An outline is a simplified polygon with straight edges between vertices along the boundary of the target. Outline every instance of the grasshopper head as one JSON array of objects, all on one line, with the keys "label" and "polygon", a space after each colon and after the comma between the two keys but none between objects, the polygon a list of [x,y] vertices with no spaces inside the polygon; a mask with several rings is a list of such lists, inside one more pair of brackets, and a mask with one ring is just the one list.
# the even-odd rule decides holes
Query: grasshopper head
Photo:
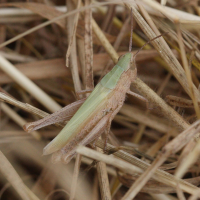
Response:
[{"label": "grasshopper head", "polygon": [[133,54],[129,52],[129,53],[124,54],[126,55],[121,56],[117,64],[119,66],[125,70],[123,71],[127,71],[130,67],[130,64],[132,55]]}]

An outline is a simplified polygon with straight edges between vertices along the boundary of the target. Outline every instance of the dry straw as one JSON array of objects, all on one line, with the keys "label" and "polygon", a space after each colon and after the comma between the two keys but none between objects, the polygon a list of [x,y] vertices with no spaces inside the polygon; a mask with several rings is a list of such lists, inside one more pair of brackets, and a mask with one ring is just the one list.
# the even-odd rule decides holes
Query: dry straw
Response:
[{"label": "dry straw", "polygon": [[[58,199],[60,194],[65,199],[135,199],[164,199],[168,200],[183,199],[190,195],[189,199],[194,200],[200,197],[199,185],[199,120],[200,116],[199,105],[200,98],[199,87],[200,52],[198,48],[200,41],[198,32],[200,20],[199,13],[199,6],[194,2],[171,1],[163,0],[159,2],[151,0],[93,2],[89,0],[68,0],[66,6],[63,0],[62,10],[56,7],[32,2],[20,3],[6,3],[0,13],[1,20],[7,26],[0,26],[0,69],[0,83],[2,87],[0,95],[2,113],[1,118],[1,151],[0,156],[1,185],[5,183],[0,192],[1,198],[14,198],[5,192],[7,187],[12,186],[21,199]],[[133,53],[147,41],[151,40],[165,31],[170,33],[151,42],[137,55],[135,63],[131,68],[138,68],[138,74],[131,86],[131,90],[144,96],[138,100],[131,96],[129,91],[126,100],[118,115],[114,118],[108,140],[104,136],[100,139],[91,142],[92,149],[74,144],[73,154],[77,153],[75,165],[51,164],[47,157],[41,156],[43,147],[60,131],[59,127],[63,127],[81,105],[99,80],[118,62],[119,57],[128,51],[128,42],[131,35],[131,43],[134,49]],[[79,144],[85,145],[92,135],[98,130],[103,133],[102,125],[105,121],[104,117],[96,127],[91,118],[91,131]],[[28,123],[24,127],[28,132],[55,123],[56,127],[51,126],[40,132],[33,131],[30,136],[25,135],[20,128],[28,121],[36,121],[38,117],[43,119],[39,121]],[[112,108],[101,111],[106,115],[111,116]],[[62,155],[58,153],[53,156],[54,160],[62,160]],[[51,115],[42,109],[54,112],[61,109],[66,104],[70,105]],[[91,169],[86,173],[81,171],[87,164]],[[130,23],[132,19],[133,34],[130,34]],[[16,7],[11,13],[9,6]],[[38,19],[40,24],[32,28],[32,24],[38,24]],[[29,182],[31,190],[25,185]],[[104,141],[107,141],[106,151]],[[37,177],[31,177],[35,172]],[[65,68],[65,61],[69,67]],[[147,111],[146,106],[152,108]],[[185,177],[192,178],[185,181]],[[93,167],[89,165],[94,161]],[[128,186],[127,190],[122,185]],[[5,105],[10,103],[12,107]],[[41,21],[45,18],[46,22]],[[146,100],[146,104],[142,100]]]}]

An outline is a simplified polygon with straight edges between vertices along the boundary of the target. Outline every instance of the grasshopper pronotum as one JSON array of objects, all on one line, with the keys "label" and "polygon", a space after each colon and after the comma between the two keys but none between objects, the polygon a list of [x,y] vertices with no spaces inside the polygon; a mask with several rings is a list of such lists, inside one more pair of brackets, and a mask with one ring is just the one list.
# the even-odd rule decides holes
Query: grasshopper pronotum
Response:
[{"label": "grasshopper pronotum", "polygon": [[[135,80],[137,73],[136,67],[132,66],[134,57],[136,56],[139,51],[132,57],[131,49],[129,46],[129,53],[127,53],[121,57],[118,62],[109,73],[106,74],[96,86],[92,92],[86,100],[80,100],[65,107],[59,111],[55,112],[47,117],[42,119],[35,122],[28,123],[24,125],[24,129],[29,132],[51,124],[56,123],[71,119],[57,136],[44,148],[43,153],[45,155],[49,154],[54,153],[53,158],[54,162],[58,161],[62,161],[67,163],[73,158],[76,153],[76,149],[77,145],[86,145],[90,143],[96,139],[104,132],[109,132],[112,120],[121,108],[123,104],[127,93],[146,101],[143,97],[130,91],[130,84]],[[161,35],[153,39],[154,40],[161,36]],[[72,115],[74,116],[70,119],[70,118]]]}]

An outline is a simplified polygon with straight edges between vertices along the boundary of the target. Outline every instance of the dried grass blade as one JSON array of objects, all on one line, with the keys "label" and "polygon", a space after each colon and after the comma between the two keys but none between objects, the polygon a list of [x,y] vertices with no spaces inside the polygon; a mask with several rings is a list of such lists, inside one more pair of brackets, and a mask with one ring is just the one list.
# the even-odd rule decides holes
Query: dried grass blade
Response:
[{"label": "dried grass blade", "polygon": [[[130,17],[128,17],[121,28],[119,33],[114,43],[113,47],[116,51],[118,50],[121,43],[129,27]],[[107,72],[110,68],[112,65],[113,67],[113,61],[111,60],[109,60],[106,65],[101,65],[106,67],[102,70],[101,75],[99,79],[100,81],[101,79]],[[121,55],[120,52],[119,55]]]},{"label": "dried grass blade", "polygon": [[192,149],[187,149],[191,151],[188,152],[187,150],[187,154],[181,155],[181,158],[183,159],[180,159],[178,167],[177,167],[175,172],[175,176],[179,178],[182,178],[183,176],[189,168],[190,167],[196,162],[199,156],[200,152],[200,140],[196,142],[193,140],[189,143],[190,145],[190,147],[194,148]]},{"label": "dried grass blade", "polygon": [[[77,38],[73,37],[73,32],[71,31],[71,27],[74,27],[74,17],[72,16],[70,16],[67,18],[68,26],[67,30],[68,34],[68,41],[70,41],[72,37],[73,39],[71,45],[70,65],[70,67],[74,84],[75,91],[77,94],[80,90],[81,92],[81,84],[79,75],[78,70],[77,56],[76,45],[76,39]],[[68,2],[67,0],[67,4],[68,10],[69,12],[73,10],[74,10],[74,6],[71,0],[69,0]],[[76,13],[76,16],[79,16],[79,13]],[[82,2],[79,0],[79,4]]]},{"label": "dried grass blade", "polygon": [[176,192],[179,200],[186,200],[186,199],[182,190],[180,189],[179,184],[177,181],[177,185]]},{"label": "dried grass blade", "polygon": [[[171,29],[171,27],[169,27],[169,25],[162,20],[162,21],[154,19],[154,22],[155,20],[157,26],[164,31],[168,31],[170,35],[173,39],[174,40],[178,42],[177,35],[174,30]],[[193,59],[192,62],[195,67],[199,70],[200,70],[200,65],[198,61],[200,57],[199,52],[192,41],[189,44],[188,41],[184,40],[183,41],[185,46],[191,50],[192,52],[195,48],[196,52],[195,50],[196,58],[197,56],[198,60],[197,59]],[[168,44],[173,48],[176,49],[180,54],[180,51],[178,47],[168,40]],[[186,36],[186,34],[183,29],[181,29],[183,32],[185,37],[187,37],[188,39],[190,38]],[[196,40],[194,38],[194,40],[196,44]],[[189,60],[189,55],[187,55],[187,56]]]},{"label": "dried grass blade", "polygon": [[102,24],[101,27],[102,31],[109,33],[110,33],[111,27],[112,29],[112,24],[113,18],[115,14],[116,9],[116,5],[109,5],[107,11],[106,16],[105,14],[105,19]]},{"label": "dried grass blade", "polygon": [[[27,3],[9,3],[1,4],[1,6],[12,7],[24,8],[29,10],[45,18],[50,20],[56,17],[58,17],[64,13],[60,11],[59,11],[54,7],[46,5],[46,4],[30,2],[25,2]],[[65,27],[65,23],[64,19],[62,19],[55,22],[59,25],[59,26],[63,28]],[[45,9],[45,13],[44,11]]]},{"label": "dried grass blade", "polygon": [[84,40],[82,39],[77,38],[77,45],[78,49],[77,47],[78,52],[78,56],[81,72],[81,76],[83,87],[84,90],[86,83],[85,72],[84,74],[85,70],[85,53]]},{"label": "dried grass blade", "polygon": [[[172,193],[176,193],[176,187],[167,186],[167,185],[160,182],[156,181],[152,179],[148,181],[146,185],[142,188],[141,192],[157,194],[163,194]],[[120,180],[125,186],[130,187],[132,187],[131,186],[137,178],[138,178],[139,174],[135,175],[136,174],[128,174],[125,172],[124,174],[121,170],[119,173],[120,176],[118,176]],[[188,182],[193,185],[198,186],[200,181],[200,177],[196,177],[196,178],[187,179],[183,179],[183,180]]]},{"label": "dried grass blade", "polygon": [[179,200],[173,196],[172,198],[172,194],[170,197],[170,195],[160,194],[149,193],[149,195],[153,197],[153,199],[158,200]]},{"label": "dried grass blade", "polygon": [[104,34],[101,30],[97,23],[96,23],[94,19],[92,19],[92,27],[95,34],[102,44],[104,48],[105,48],[107,52],[110,56],[114,62],[115,63],[117,63],[118,59],[118,55],[116,51],[114,50],[112,46],[108,41]]},{"label": "dried grass blade", "polygon": [[[194,137],[195,134],[199,132],[200,128],[200,125],[196,130],[195,127],[199,125],[200,121],[197,121],[186,130],[184,131],[175,138],[164,147],[161,154],[159,154],[150,167],[138,178],[128,191],[123,198],[123,200],[127,199],[131,199],[134,198],[141,189],[146,183],[153,175],[158,167],[164,162],[171,153],[175,153],[181,149],[184,145],[188,143],[190,139]],[[190,130],[190,134],[188,133]]]},{"label": "dried grass blade", "polygon": [[[69,69],[65,67],[65,63],[64,59],[60,58],[56,59],[51,59],[26,63],[16,64],[15,67],[26,76],[30,79],[34,80],[58,77],[67,77],[71,76],[71,73]],[[101,70],[102,70],[102,66],[104,66],[108,63],[110,59],[108,55],[105,53],[100,53],[98,54],[94,54],[93,57],[93,69],[96,73]],[[136,62],[143,62],[146,60],[151,59],[158,55],[157,51],[155,50],[145,50],[140,52],[136,59]],[[10,83],[14,80],[10,78],[6,73],[2,72],[0,72],[0,84]],[[118,52],[119,55],[123,55],[127,52],[122,51],[124,52]],[[174,54],[178,52],[174,51],[173,51]],[[79,58],[81,59],[79,60],[85,60],[83,59]],[[134,50],[133,53],[134,55]]]},{"label": "dried grass blade", "polygon": [[56,170],[58,170],[58,168],[56,168],[49,162],[47,162],[45,167],[43,169],[33,187],[31,188],[34,193],[42,199],[45,199],[46,194],[48,194],[54,190],[56,185],[57,178],[54,172]]},{"label": "dried grass blade", "polygon": [[195,200],[199,199],[200,194],[200,190],[199,190],[192,195],[190,197],[188,200]]},{"label": "dried grass blade", "polygon": [[19,102],[21,101],[18,101],[4,93],[0,92],[0,101],[2,101],[8,103],[17,107],[21,109],[34,114],[40,117],[45,117],[49,115],[49,114],[39,109],[34,107],[35,106],[31,106],[30,104]]},{"label": "dried grass blade", "polygon": [[189,67],[186,54],[185,52],[184,43],[183,45],[183,40],[180,28],[180,26],[178,23],[177,27],[177,31],[178,41],[181,53],[181,57],[182,59],[183,65],[185,72],[190,91],[190,96],[193,102],[196,113],[198,118],[200,119],[200,112],[198,104],[197,97],[198,96],[194,95],[194,89],[195,87],[192,81],[191,73]]},{"label": "dried grass blade", "polygon": [[36,99],[49,110],[52,112],[54,112],[60,109],[61,107],[60,105],[56,103],[53,99],[42,90],[29,79],[25,76],[19,71],[8,61],[0,55],[0,68],[6,73],[23,88],[27,91]]},{"label": "dried grass blade", "polygon": [[82,157],[79,153],[76,158],[75,167],[74,165],[74,170],[73,174],[71,187],[70,194],[70,200],[74,200],[75,198],[75,197],[77,186],[78,177],[81,163],[81,159]]},{"label": "dried grass blade", "polygon": [[23,182],[20,177],[17,173],[13,167],[1,151],[0,152],[0,169],[1,173],[3,173],[6,178],[11,184],[23,200],[39,200],[37,196],[33,193],[32,192]]},{"label": "dried grass blade", "polygon": [[142,111],[135,107],[126,104],[125,103],[119,112],[124,115],[128,117],[130,118],[128,119],[133,119],[139,122],[156,130],[163,133],[167,133],[173,127],[169,127],[169,126],[166,121],[163,120],[158,117],[151,114],[150,114],[147,116],[146,116],[144,111]]},{"label": "dried grass blade", "polygon": [[127,171],[130,173],[136,173],[134,172],[141,173],[142,173],[142,171],[141,169],[122,160],[118,159],[114,157],[109,156],[96,151],[95,151],[83,146],[79,146],[76,151],[81,154],[87,157],[89,157],[93,159],[94,160],[106,162],[107,164],[112,165],[122,170]]},{"label": "dried grass blade", "polygon": [[[126,172],[130,172],[128,173],[133,174],[137,173],[141,174],[144,169],[145,168],[141,169],[138,165],[137,167],[137,163],[131,164],[123,161],[123,160],[112,157],[109,156],[104,154],[100,154],[100,153],[87,148],[88,147],[84,147],[80,146],[79,148],[78,146],[77,152],[88,157],[92,158],[92,159],[101,161],[105,162],[110,165],[112,165]],[[164,176],[160,176],[157,173],[156,175],[151,178],[153,178],[158,181],[162,183],[162,182],[173,187],[174,188],[176,188],[177,179],[174,178],[174,176],[165,172],[160,171],[162,170],[157,170],[157,171],[160,175],[163,173]],[[180,184],[180,188],[181,188],[185,191],[190,192],[188,193],[193,193],[196,191],[198,191],[198,187],[195,186],[187,182],[180,179],[179,178]],[[138,159],[139,162],[145,162]],[[122,151],[120,150],[120,152],[124,152]]]},{"label": "dried grass blade", "polygon": [[[84,37],[85,45],[85,70],[84,74],[86,87],[85,86],[86,91],[88,89],[92,90],[94,88],[93,73],[93,51],[92,34],[92,11],[93,10],[89,9],[85,11],[85,33]],[[85,6],[88,6],[91,2],[91,0],[86,0],[85,2]]]},{"label": "dried grass blade", "polygon": [[[68,69],[64,66],[65,64],[64,59],[63,59],[57,58],[59,59],[51,59],[39,61],[35,61],[26,63],[16,64],[15,67],[22,73],[30,79],[33,80],[43,79],[57,77],[61,77],[66,76],[64,77],[71,75],[70,70]],[[2,72],[0,72],[0,84],[3,84],[13,82],[13,79],[9,77],[6,73]]]},{"label": "dried grass blade", "polygon": [[158,105],[158,107],[167,118],[180,128],[180,130],[184,130],[184,129],[188,128],[189,125],[176,111],[166,104],[164,100],[162,99],[150,88],[142,81],[138,78],[137,78],[135,82],[133,84],[136,89],[145,97],[150,101],[148,102],[154,102],[157,107]]},{"label": "dried grass blade", "polygon": [[[115,153],[114,154],[114,155],[136,166],[145,171],[148,167],[152,166],[150,164],[143,161],[134,156],[133,156],[128,153],[121,150]],[[158,181],[173,187],[175,188],[177,183],[177,179],[172,175],[168,173],[158,169],[156,169],[155,172],[155,176],[151,177]],[[198,188],[191,184],[181,179],[179,181],[181,189],[182,189],[187,192],[193,194],[196,190],[197,192]],[[102,140],[98,140],[96,143],[97,146],[101,148],[104,148],[104,143]],[[115,147],[109,144],[108,143],[107,148],[108,151],[114,148]]]},{"label": "dried grass blade", "polygon": [[28,62],[32,62],[36,61],[36,58],[29,56],[22,55],[18,53],[12,52],[8,52],[0,51],[0,55],[1,55],[7,59],[11,61],[18,62],[23,62],[21,63]]},{"label": "dried grass blade", "polygon": [[[167,134],[162,137],[147,150],[146,154],[147,154],[152,157],[154,157],[160,148],[162,148],[165,143],[166,143],[169,138],[169,135]],[[170,163],[169,165],[173,164],[172,167],[173,169],[177,164],[177,163],[176,161],[174,166],[174,163]]]},{"label": "dried grass blade", "polygon": [[[169,66],[173,74],[177,79],[183,87],[186,92],[190,95],[190,89],[188,84],[187,83],[187,79],[183,70],[180,64],[171,51],[170,48],[165,48],[168,47],[167,43],[163,43],[163,42],[164,41],[159,39],[158,41],[156,40],[152,42],[152,43],[159,53]],[[152,30],[137,10],[134,5],[130,2],[127,6],[132,8],[133,12],[133,14],[137,22],[149,39],[152,39],[156,37],[155,33]],[[198,98],[196,99],[200,100],[200,95],[197,89],[194,86],[194,95]]]},{"label": "dried grass blade", "polygon": [[200,17],[193,14],[188,13],[183,11],[177,10],[179,9],[174,9],[170,7],[160,5],[159,3],[151,0],[150,1],[146,0],[141,0],[143,1],[137,1],[137,3],[141,3],[148,11],[150,13],[157,16],[165,17],[165,16],[169,19],[174,22],[186,23],[194,23],[198,24],[200,21]]},{"label": "dried grass blade", "polygon": [[[69,64],[69,58],[71,51],[73,42],[76,35],[76,33],[78,22],[79,16],[79,12],[75,15],[74,19],[72,33],[70,34],[71,36],[68,43],[68,47],[66,55],[66,65],[68,68]],[[81,1],[79,0],[78,0],[77,9],[79,9],[81,5]]]},{"label": "dried grass blade", "polygon": [[[21,127],[23,127],[24,124],[28,122],[26,121],[12,109],[4,103],[1,103],[1,106],[0,106],[3,112],[4,112],[14,121]],[[30,134],[37,140],[40,140],[41,139],[41,135],[37,132],[35,131]]]},{"label": "dried grass blade", "polygon": [[[107,171],[106,164],[105,162],[100,160],[101,161],[97,163],[97,168],[99,183],[101,194],[101,198],[104,200],[109,200],[113,199],[111,197],[111,195],[109,183],[108,175]],[[97,152],[102,153],[103,153],[103,150],[97,147],[96,148]]]},{"label": "dried grass blade", "polygon": [[[122,41],[124,37],[127,32],[128,29],[130,29],[129,24],[129,23],[131,19],[131,17],[128,17],[125,21],[121,28],[119,33],[116,39],[114,44],[113,45],[114,49],[117,51],[119,48]],[[133,27],[131,31],[133,31],[134,27]]]}]

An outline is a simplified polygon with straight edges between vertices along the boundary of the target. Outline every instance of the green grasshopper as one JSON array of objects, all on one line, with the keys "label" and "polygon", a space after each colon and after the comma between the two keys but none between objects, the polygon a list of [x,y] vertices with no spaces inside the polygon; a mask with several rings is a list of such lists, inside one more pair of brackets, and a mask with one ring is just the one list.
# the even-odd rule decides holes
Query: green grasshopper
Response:
[{"label": "green grasshopper", "polygon": [[[109,133],[111,122],[122,106],[125,100],[126,94],[127,93],[146,101],[143,97],[130,91],[130,87],[131,83],[135,80],[137,73],[136,67],[131,67],[133,59],[137,54],[139,50],[133,57],[131,52],[127,53],[121,57],[118,62],[109,73],[106,74],[96,86],[92,92],[87,99],[80,100],[65,107],[59,111],[52,114],[47,117],[42,119],[35,122],[28,123],[24,125],[24,130],[28,132],[32,131],[51,124],[56,123],[70,119],[70,120],[57,136],[45,147],[43,151],[43,155],[46,155],[54,153],[52,157],[52,161],[55,162],[61,161],[67,163],[74,157],[76,153],[76,149],[78,145],[86,145],[90,143],[99,137],[103,132]],[[159,36],[153,39],[154,40],[161,36]]]}]

